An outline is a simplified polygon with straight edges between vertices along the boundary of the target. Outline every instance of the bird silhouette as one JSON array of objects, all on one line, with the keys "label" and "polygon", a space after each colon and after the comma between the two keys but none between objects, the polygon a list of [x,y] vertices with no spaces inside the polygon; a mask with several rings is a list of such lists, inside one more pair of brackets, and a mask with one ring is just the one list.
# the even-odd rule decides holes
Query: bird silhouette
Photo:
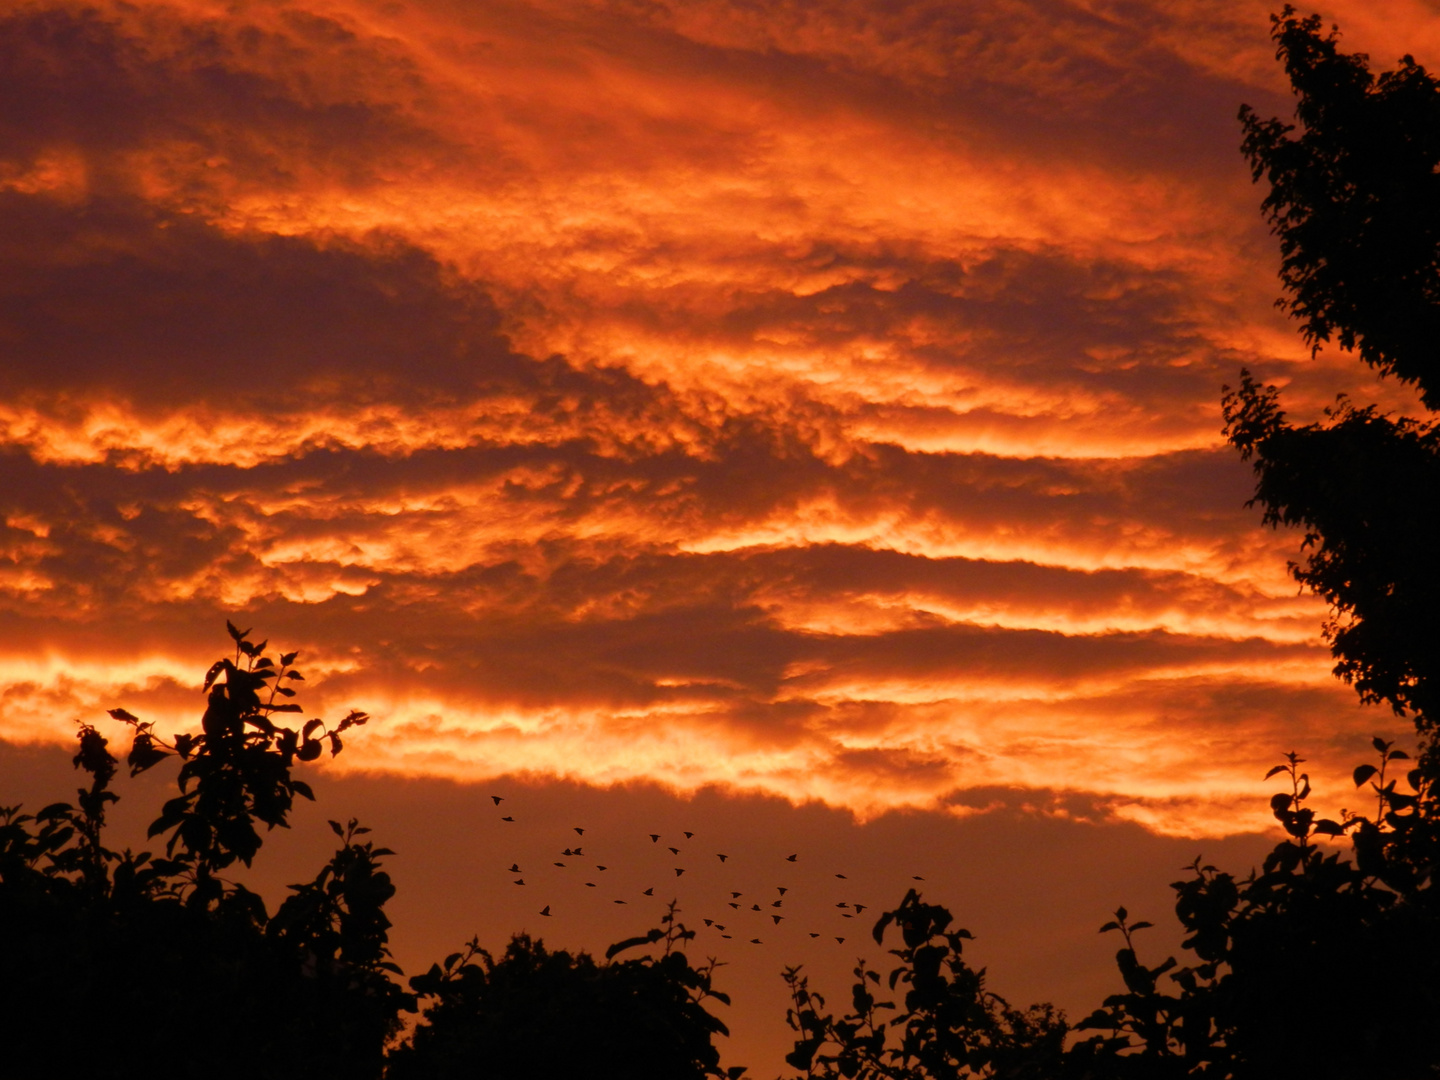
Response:
[{"label": "bird silhouette", "polygon": [[510,872],[517,873],[521,872],[520,868],[518,867],[518,863],[512,865],[511,869],[510,867]]},{"label": "bird silhouette", "polygon": [[772,914],[771,917],[775,924],[778,925],[785,917],[781,915]]},{"label": "bird silhouette", "polygon": [[913,880],[919,881],[923,881],[926,879],[919,875],[914,875]]},{"label": "bird silhouette", "polygon": [[583,857],[583,849],[577,846],[573,851],[573,855],[577,857]]},{"label": "bird silhouette", "polygon": [[850,905],[844,902],[838,902],[835,906],[838,908],[846,908]]},{"label": "bird silhouette", "polygon": [[594,888],[597,887],[594,883],[586,882],[585,884],[587,888],[588,887]]},{"label": "bird silhouette", "polygon": [[583,836],[586,829],[579,827],[573,827],[575,832],[579,835]]},{"label": "bird silhouette", "polygon": [[854,918],[853,914],[848,912],[844,912],[846,913],[842,913],[842,917],[849,918]]},{"label": "bird silhouette", "polygon": [[675,873],[677,877],[682,876],[685,871],[683,868],[675,868]]},{"label": "bird silhouette", "polygon": [[490,797],[495,805],[497,806],[503,801],[504,801],[503,797],[492,795]]},{"label": "bird silhouette", "polygon": [[758,904],[753,904],[751,910],[758,912],[762,910]]},{"label": "bird silhouette", "polygon": [[566,857],[570,857],[575,853],[568,847],[562,851],[562,855]]},{"label": "bird silhouette", "polygon": [[668,849],[672,854],[677,855],[679,854],[679,849],[675,847],[669,847]]},{"label": "bird silhouette", "polygon": [[817,938],[821,935],[817,932],[810,932],[809,935],[812,939]]},{"label": "bird silhouette", "polygon": [[539,914],[546,917],[551,917],[550,905],[546,905]]},{"label": "bird silhouette", "polygon": [[715,925],[714,924],[713,920],[707,918],[703,920],[707,927]]},{"label": "bird silhouette", "polygon": [[552,864],[558,867],[565,867],[566,864],[563,862],[557,861]]},{"label": "bird silhouette", "polygon": [[739,891],[731,891],[732,899],[738,898],[744,894]]},{"label": "bird silhouette", "polygon": [[597,864],[596,869],[599,871],[605,871],[609,868],[606,866]]},{"label": "bird silhouette", "polygon": [[846,939],[843,937],[836,937],[837,943],[843,944]]},{"label": "bird silhouette", "polygon": [[728,906],[730,906],[734,909],[739,910],[740,906],[737,902],[729,902]]},{"label": "bird silhouette", "polygon": [[613,901],[616,904],[627,904],[627,901],[621,899],[617,899]]},{"label": "bird silhouette", "polygon": [[508,822],[513,823],[515,819],[510,816],[506,816],[501,819],[504,822]]},{"label": "bird silhouette", "polygon": [[716,928],[722,932],[726,930],[726,926],[716,923]]},{"label": "bird silhouette", "polygon": [[649,834],[649,835],[653,843],[657,843],[660,837],[660,834]]},{"label": "bird silhouette", "polygon": [[839,879],[846,879],[846,875],[842,873],[838,873],[834,876]]},{"label": "bird silhouette", "polygon": [[753,938],[755,939],[750,939],[750,943],[759,945],[764,943],[759,938]]},{"label": "bird silhouette", "polygon": [[798,858],[798,853],[796,854],[792,854],[786,857],[786,861],[792,862],[796,862]]},{"label": "bird silhouette", "polygon": [[788,887],[782,887],[776,886],[777,890],[779,894],[783,897],[788,890]]},{"label": "bird silhouette", "polygon": [[643,895],[648,896],[653,896],[653,886],[644,890]]},{"label": "bird silhouette", "polygon": [[733,937],[732,935],[726,934],[722,934],[722,938],[727,939],[732,939]]},{"label": "bird silhouette", "polygon": [[689,831],[685,831],[684,834],[685,838],[688,839],[692,838],[695,834]]},{"label": "bird silhouette", "polygon": [[771,903],[771,906],[777,908],[783,905],[783,900],[776,900]]},{"label": "bird silhouette", "polygon": [[865,909],[867,905],[857,904],[853,904],[854,910],[857,914],[862,913]]},{"label": "bird silhouette", "polygon": [[525,883],[523,879],[516,879],[514,882],[515,885],[524,885]]},{"label": "bird silhouette", "polygon": [[722,854],[717,853],[717,858],[723,863],[728,859],[728,855]]}]

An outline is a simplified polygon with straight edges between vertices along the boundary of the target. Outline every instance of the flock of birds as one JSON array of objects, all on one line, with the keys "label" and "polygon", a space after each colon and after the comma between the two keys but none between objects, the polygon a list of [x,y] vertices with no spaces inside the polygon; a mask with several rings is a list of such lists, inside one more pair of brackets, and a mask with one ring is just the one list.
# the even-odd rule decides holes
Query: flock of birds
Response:
[{"label": "flock of birds", "polygon": [[[787,895],[793,891],[789,885],[776,885],[774,897],[753,895],[738,889],[728,889],[728,899],[718,898],[713,903],[733,909],[729,915],[717,911],[703,918],[704,926],[726,940],[734,940],[737,930],[749,944],[762,945],[766,942],[757,935],[744,938],[746,932],[754,933],[755,915],[761,916],[760,923],[768,916],[770,928],[779,928],[783,922],[796,920],[793,897],[789,897],[791,905],[787,910]],[[586,832],[585,827],[575,826],[571,829],[581,842],[563,848],[551,865],[562,870],[581,868],[594,869],[596,878],[609,870],[609,866],[586,854],[583,842]],[[832,913],[846,919],[860,917],[869,905],[848,899],[835,901]],[[526,871],[517,860],[508,867],[514,886],[527,887]],[[812,927],[806,931],[810,939],[832,937],[837,944],[844,945],[848,935],[827,934]],[[664,847],[677,863],[681,861],[682,849],[668,842]],[[715,851],[711,856],[722,866],[730,862],[731,855]],[[648,833],[649,842],[659,850],[664,835],[657,833]],[[798,864],[800,857],[798,852],[783,856],[782,863]],[[553,917],[552,903],[547,903],[537,913],[544,917]],[[676,865],[672,867],[676,879],[686,875],[687,867]],[[492,794],[489,798],[498,810],[506,797]],[[644,897],[655,897],[655,887],[651,885],[639,893]],[[844,872],[835,872],[833,878],[842,883],[850,880]],[[501,823],[516,823],[512,814],[500,816]],[[586,880],[585,888],[601,889],[599,882]],[[683,830],[684,841],[689,842],[697,834]],[[623,898],[612,898],[614,905],[627,905],[629,901]],[[924,877],[912,874],[913,881],[924,882]],[[749,932],[740,928],[748,924]]]}]

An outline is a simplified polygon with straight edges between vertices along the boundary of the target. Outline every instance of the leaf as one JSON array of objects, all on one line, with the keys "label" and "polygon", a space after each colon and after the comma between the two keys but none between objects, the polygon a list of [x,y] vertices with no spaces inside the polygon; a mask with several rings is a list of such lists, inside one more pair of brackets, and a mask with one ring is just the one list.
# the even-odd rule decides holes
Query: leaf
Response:
[{"label": "leaf", "polygon": [[304,712],[302,706],[297,703],[286,703],[278,705],[273,705],[268,707],[271,712],[298,713]]},{"label": "leaf", "polygon": [[1388,750],[1392,743],[1384,740],[1377,736],[1372,737],[1372,745],[1377,752],[1384,754]]},{"label": "leaf", "polygon": [[314,796],[313,791],[307,783],[297,780],[290,780],[290,786],[293,792],[305,798],[310,801],[314,801]]},{"label": "leaf", "polygon": [[1391,760],[1409,760],[1410,756],[1402,750],[1397,750],[1389,753],[1388,758]]},{"label": "leaf", "polygon": [[1130,929],[1132,932],[1147,928],[1152,928],[1153,924],[1147,921],[1140,921],[1131,925]]},{"label": "leaf", "polygon": [[1314,831],[1318,834],[1332,836],[1340,836],[1344,834],[1344,827],[1338,823],[1330,819],[1322,819],[1314,824]]},{"label": "leaf", "polygon": [[312,735],[315,730],[322,726],[322,721],[319,719],[311,719],[306,722],[302,729],[302,736],[307,739]]},{"label": "leaf", "polygon": [[239,644],[250,632],[250,630],[241,631],[236,628],[234,624],[227,619],[226,624],[227,630],[232,638]]},{"label": "leaf", "polygon": [[1282,813],[1288,809],[1292,801],[1292,795],[1283,792],[1272,795],[1270,802],[1273,811],[1278,814]]},{"label": "leaf", "polygon": [[108,714],[113,718],[117,720],[134,723],[139,723],[138,718],[123,708],[108,709]]},{"label": "leaf", "polygon": [[1282,764],[1272,767],[1265,775],[1263,779],[1267,780],[1276,775],[1287,771],[1287,766]]},{"label": "leaf", "polygon": [[328,823],[332,831],[338,836],[344,838],[344,830],[338,822],[334,820],[329,820]]},{"label": "leaf", "polygon": [[1355,786],[1361,786],[1369,779],[1378,773],[1378,768],[1370,764],[1363,764],[1355,768],[1353,772],[1353,777]]},{"label": "leaf", "polygon": [[298,671],[289,671],[285,673],[285,677],[293,680],[304,681],[304,676]]},{"label": "leaf", "polygon": [[1122,922],[1127,919],[1128,913],[1125,907],[1122,906],[1117,908],[1115,912],[1116,918]]},{"label": "leaf", "polygon": [[1115,921],[1110,921],[1101,926],[1098,932],[1103,933],[1120,929],[1119,923]]},{"label": "leaf", "polygon": [[298,652],[291,652],[282,655],[280,659],[282,666],[287,667],[292,664],[298,655]]}]

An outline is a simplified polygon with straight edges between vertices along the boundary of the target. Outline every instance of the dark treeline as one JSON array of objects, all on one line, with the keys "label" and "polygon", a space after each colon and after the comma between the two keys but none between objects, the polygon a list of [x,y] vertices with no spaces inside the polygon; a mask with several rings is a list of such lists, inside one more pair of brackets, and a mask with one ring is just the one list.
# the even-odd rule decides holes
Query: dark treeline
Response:
[{"label": "dark treeline", "polygon": [[[473,942],[409,980],[389,958],[386,904],[395,890],[366,828],[331,822],[339,843],[333,858],[274,907],[224,874],[258,856],[263,831],[286,824],[296,798],[314,798],[295,767],[343,748],[342,737],[369,719],[362,713],[288,727],[300,678],[293,653],[274,657],[233,625],[234,651],[207,672],[201,733],[167,738],[121,708],[110,715],[130,730],[129,773],[177,760],[177,788],[149,829],[158,853],[110,850],[104,827],[120,762],[95,726],[80,726],[75,764],[85,778],[74,803],[0,808],[0,1064],[8,1077],[487,1078],[506,1080],[739,1077],[744,1068],[722,1068],[714,1037],[726,1031],[706,1003],[728,1000],[685,952],[693,937],[672,908],[660,926],[610,948],[603,959],[555,950],[520,934],[497,957]],[[1303,527],[1305,560],[1293,573],[1333,606],[1326,630],[1341,678],[1415,724],[1416,757],[1377,737],[1372,760],[1354,769],[1367,812],[1317,818],[1301,757],[1291,753],[1268,773],[1281,839],[1260,866],[1242,877],[1199,861],[1174,885],[1176,917],[1186,933],[1181,959],[1146,956],[1141,922],[1121,908],[1100,930],[1117,938],[1118,992],[1075,1022],[1048,1005],[1017,1009],[990,991],[963,954],[969,934],[914,890],[878,918],[872,935],[892,959],[884,971],[861,965],[838,1010],[789,968],[794,1075],[868,1080],[1266,1078],[1413,1080],[1440,1075],[1440,914],[1434,882],[1440,835],[1435,801],[1440,764],[1440,573],[1440,430],[1432,419],[1395,418],[1342,399],[1319,424],[1288,424],[1277,392],[1246,375],[1224,399],[1227,437],[1257,472],[1256,502],[1268,524]],[[1245,156],[1270,190],[1263,207],[1281,244],[1284,301],[1315,348],[1333,341],[1379,371],[1415,385],[1427,410],[1440,404],[1440,84],[1412,59],[1376,77],[1364,56],[1341,52],[1336,33],[1288,8],[1274,20],[1274,41],[1298,99],[1296,126],[1241,110]]]}]

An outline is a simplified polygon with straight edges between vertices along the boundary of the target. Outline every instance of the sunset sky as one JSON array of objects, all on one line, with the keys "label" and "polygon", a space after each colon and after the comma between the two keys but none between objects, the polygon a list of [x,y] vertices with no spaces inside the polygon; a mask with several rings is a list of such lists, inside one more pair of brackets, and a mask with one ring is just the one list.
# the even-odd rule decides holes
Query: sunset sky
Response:
[{"label": "sunset sky", "polygon": [[[296,0],[2,5],[0,39],[0,775],[28,801],[64,797],[74,724],[119,704],[171,731],[197,723],[203,669],[226,648],[226,617],[300,656],[311,715],[369,712],[279,858],[321,858],[326,816],[363,816],[396,852],[398,954],[412,970],[476,932],[492,947],[523,926],[557,944],[594,948],[653,923],[659,894],[679,896],[687,921],[730,914],[743,933],[704,932],[697,947],[733,963],[718,981],[737,995],[726,1059],[773,1076],[784,1038],[780,966],[803,962],[837,991],[872,920],[838,921],[837,903],[893,904],[920,874],[928,898],[952,904],[1002,993],[1096,1006],[1113,945],[1093,933],[1115,904],[1145,898],[1157,923],[1177,868],[1202,852],[1241,871],[1269,842],[1263,773],[1286,749],[1304,753],[1327,810],[1343,804],[1370,734],[1405,730],[1332,680],[1321,606],[1286,575],[1299,536],[1261,529],[1247,469],[1222,441],[1220,389],[1248,365],[1307,419],[1343,390],[1405,408],[1409,399],[1338,354],[1314,359],[1274,303],[1278,257],[1239,149],[1238,105],[1289,116],[1290,98],[1267,35],[1269,6],[1244,0]],[[1323,11],[1382,68],[1405,52],[1440,63],[1440,8],[1431,0],[1348,0]],[[614,863],[594,890],[553,863],[588,822],[584,845]],[[745,923],[722,902],[732,888],[769,904],[789,879],[788,924]],[[522,889],[504,867],[536,864]]]}]

